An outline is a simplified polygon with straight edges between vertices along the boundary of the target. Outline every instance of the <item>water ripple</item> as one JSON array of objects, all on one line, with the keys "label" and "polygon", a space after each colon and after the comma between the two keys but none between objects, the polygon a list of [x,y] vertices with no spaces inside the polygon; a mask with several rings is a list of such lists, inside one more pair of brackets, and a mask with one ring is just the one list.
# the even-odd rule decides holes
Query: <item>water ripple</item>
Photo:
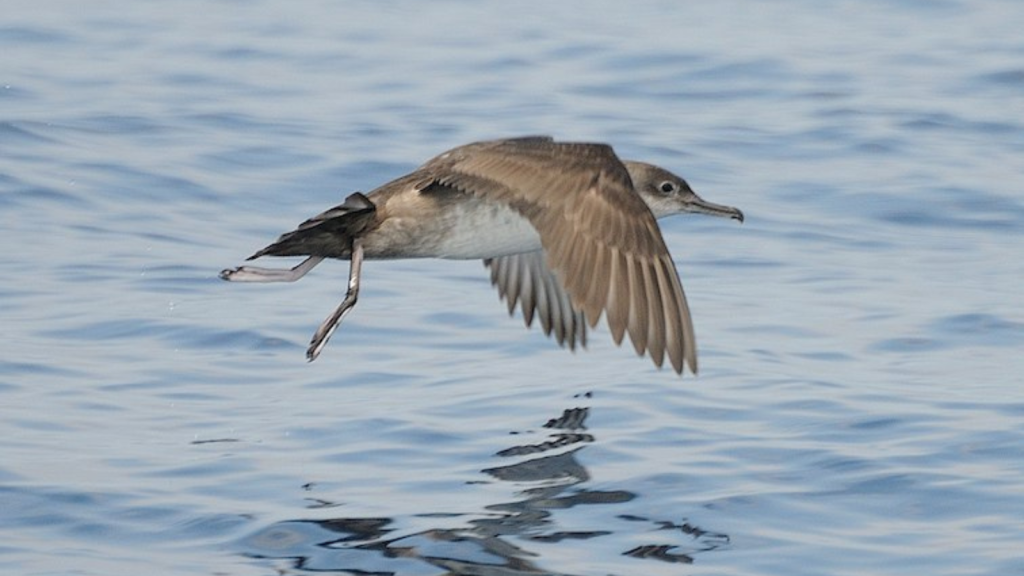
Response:
[{"label": "water ripple", "polygon": [[[59,0],[46,11],[13,2],[0,29],[6,67],[0,87],[0,211],[4,212],[0,337],[0,572],[25,575],[153,573],[637,574],[1020,574],[1024,510],[1024,399],[1020,388],[1024,209],[1020,194],[1024,125],[1016,111],[1022,82],[1019,12],[1010,2],[888,2],[868,11],[849,4],[794,0],[746,5],[600,2],[583,11],[567,4],[393,3],[228,3],[79,3]],[[299,283],[240,287],[215,277],[284,231],[356,190],[370,190],[457,143],[526,133],[611,142],[625,157],[651,160],[681,173],[709,200],[741,206],[750,218],[741,226],[692,216],[663,220],[662,229],[687,290],[698,334],[701,376],[680,379],[615,346],[604,325],[595,326],[588,350],[566,351],[505,313],[478,261],[367,261],[359,304],[316,363],[303,357],[312,330],[345,291],[346,264],[324,264]]]}]

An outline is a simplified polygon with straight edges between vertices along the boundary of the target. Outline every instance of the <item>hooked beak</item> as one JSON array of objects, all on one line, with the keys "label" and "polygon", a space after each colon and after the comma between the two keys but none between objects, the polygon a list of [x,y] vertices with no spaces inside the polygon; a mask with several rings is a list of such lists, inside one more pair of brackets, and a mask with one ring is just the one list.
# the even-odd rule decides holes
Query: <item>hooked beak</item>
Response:
[{"label": "hooked beak", "polygon": [[744,213],[739,209],[734,207],[717,204],[706,201],[695,195],[695,200],[686,204],[685,210],[690,213],[703,214],[720,217],[726,217],[738,220],[742,223],[744,220]]}]

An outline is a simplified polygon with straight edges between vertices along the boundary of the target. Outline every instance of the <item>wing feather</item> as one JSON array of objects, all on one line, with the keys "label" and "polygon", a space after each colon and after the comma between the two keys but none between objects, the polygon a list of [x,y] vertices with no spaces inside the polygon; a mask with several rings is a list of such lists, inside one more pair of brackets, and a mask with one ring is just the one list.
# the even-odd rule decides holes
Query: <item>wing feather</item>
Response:
[{"label": "wing feather", "polygon": [[661,367],[667,354],[674,369],[681,374],[685,364],[696,372],[696,355],[692,324],[678,275],[655,218],[633,186],[627,169],[611,148],[604,144],[561,143],[542,137],[476,143],[457,148],[429,161],[421,169],[439,184],[511,206],[529,220],[540,235],[543,251],[495,258],[485,261],[491,269],[491,279],[513,310],[517,297],[528,325],[535,310],[546,333],[554,332],[556,340],[571,347],[585,342],[585,321],[593,327],[604,313],[616,344],[628,333],[638,354],[648,353],[655,364]]},{"label": "wing feather", "polygon": [[483,262],[491,271],[491,281],[498,289],[499,295],[507,302],[510,315],[514,312],[516,304],[511,298],[511,294],[520,294],[519,304],[526,325],[531,326],[535,315],[540,321],[546,335],[553,334],[557,342],[574,350],[578,344],[582,348],[586,345],[586,326],[581,312],[574,309],[570,299],[552,270],[547,266],[543,251],[537,251],[488,259]]}]

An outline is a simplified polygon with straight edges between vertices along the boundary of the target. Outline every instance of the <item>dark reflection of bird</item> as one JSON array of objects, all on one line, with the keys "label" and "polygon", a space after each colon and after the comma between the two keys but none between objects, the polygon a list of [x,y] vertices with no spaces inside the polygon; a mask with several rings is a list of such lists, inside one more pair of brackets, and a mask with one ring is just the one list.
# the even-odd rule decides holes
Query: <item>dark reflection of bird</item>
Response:
[{"label": "dark reflection of bird", "polygon": [[[426,564],[453,575],[528,576],[575,576],[550,570],[544,551],[565,541],[574,551],[589,545],[600,554],[622,543],[619,554],[637,559],[673,563],[692,563],[696,554],[728,546],[728,535],[706,531],[693,525],[624,513],[639,494],[628,490],[587,488],[591,475],[577,457],[596,438],[584,432],[589,407],[568,408],[544,425],[548,440],[515,446],[498,452],[502,465],[481,470],[488,478],[516,486],[516,496],[510,500],[494,502],[475,512],[440,510],[411,518],[347,517],[314,520],[302,519],[273,523],[242,540],[243,552],[251,557],[289,560],[296,571],[389,574],[422,573]],[[314,502],[318,517],[328,501],[317,497]],[[637,537],[654,541],[637,545]],[[570,511],[575,508],[586,508],[574,516]],[[336,502],[327,507],[342,508],[342,503]],[[596,507],[606,507],[603,516]],[[437,527],[431,527],[432,518],[436,519]],[[409,531],[410,525],[423,528]]]},{"label": "dark reflection of bird", "polygon": [[356,304],[362,258],[416,258],[483,259],[511,313],[519,303],[528,326],[536,313],[545,332],[571,348],[586,344],[586,326],[594,327],[603,313],[617,345],[627,331],[638,355],[646,351],[660,368],[666,355],[676,372],[681,374],[685,364],[696,374],[697,358],[692,320],[678,275],[655,219],[679,213],[699,213],[744,220],[741,210],[704,201],[677,175],[648,163],[620,160],[609,145],[556,142],[547,137],[528,137],[472,143],[443,153],[409,174],[385,184],[368,194],[354,193],[342,204],[317,215],[250,257],[273,256],[307,256],[306,260],[288,271],[245,266],[221,272],[223,280],[265,282],[298,280],[325,258],[351,259],[349,290],[342,304],[318,327],[306,355],[311,360],[316,358],[346,312]]}]

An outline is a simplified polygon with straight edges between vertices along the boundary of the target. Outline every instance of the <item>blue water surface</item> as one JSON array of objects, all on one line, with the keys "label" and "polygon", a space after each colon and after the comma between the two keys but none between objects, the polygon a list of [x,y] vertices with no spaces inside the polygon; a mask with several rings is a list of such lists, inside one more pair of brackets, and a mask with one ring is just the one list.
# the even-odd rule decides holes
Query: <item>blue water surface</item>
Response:
[{"label": "blue water surface", "polygon": [[[0,324],[0,573],[26,575],[193,574],[780,575],[1024,575],[1024,5],[1012,0],[821,2],[467,2],[100,1],[10,2],[0,20]],[[445,150],[473,140],[525,134],[610,142],[622,156],[656,162],[685,176],[706,199],[743,208],[746,223],[683,216],[661,222],[694,312],[700,347],[700,376],[681,378],[615,346],[603,326],[592,332],[588,351],[571,354],[505,313],[480,262],[402,261],[366,263],[360,302],[316,363],[303,359],[309,336],[344,293],[347,263],[326,263],[295,285],[241,285],[221,282],[216,274],[356,189],[367,191]]]}]

